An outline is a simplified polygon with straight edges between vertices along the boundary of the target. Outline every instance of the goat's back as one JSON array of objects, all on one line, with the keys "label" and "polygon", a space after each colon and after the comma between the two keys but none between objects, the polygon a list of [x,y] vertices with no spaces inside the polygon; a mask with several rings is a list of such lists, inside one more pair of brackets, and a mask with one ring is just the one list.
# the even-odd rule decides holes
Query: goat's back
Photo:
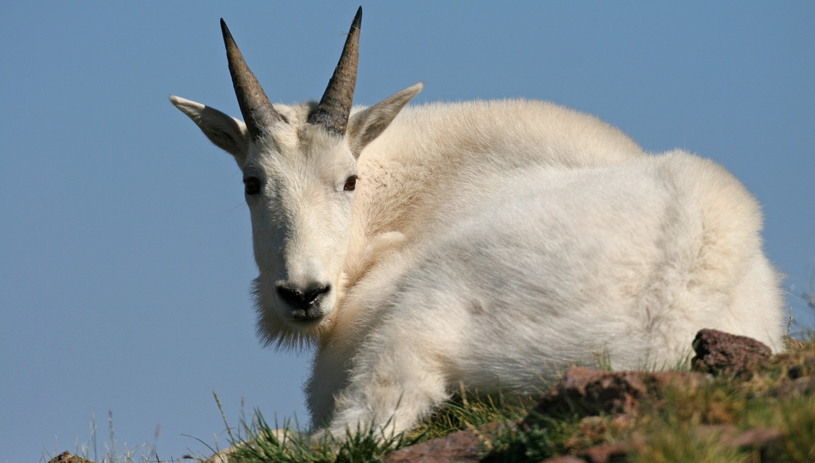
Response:
[{"label": "goat's back", "polygon": [[354,207],[352,242],[346,267],[349,285],[353,287],[376,262],[369,261],[366,249],[379,235],[396,232],[402,235],[399,247],[416,245],[439,233],[438,228],[448,226],[450,217],[439,217],[438,210],[465,197],[464,209],[479,208],[475,201],[466,202],[466,198],[477,197],[494,179],[507,176],[518,169],[539,166],[556,169],[572,169],[626,162],[644,155],[641,147],[621,131],[595,117],[547,102],[520,100],[453,102],[406,107],[382,135],[362,151],[358,166],[360,176]]}]

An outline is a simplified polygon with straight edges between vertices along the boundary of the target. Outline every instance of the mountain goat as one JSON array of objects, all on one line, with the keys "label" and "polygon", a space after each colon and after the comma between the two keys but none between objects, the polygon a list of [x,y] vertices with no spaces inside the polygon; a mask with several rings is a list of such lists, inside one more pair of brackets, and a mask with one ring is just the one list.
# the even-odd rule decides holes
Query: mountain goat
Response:
[{"label": "mountain goat", "polygon": [[173,96],[171,102],[192,119],[212,142],[234,156],[241,170],[252,223],[254,255],[260,273],[254,283],[260,338],[278,347],[317,346],[317,351],[306,391],[313,428],[342,439],[346,429],[371,426],[389,433],[407,430],[462,384],[481,393],[505,392],[531,394],[565,364],[592,359],[593,353],[606,351],[614,368],[671,367],[688,354],[691,340],[699,328],[714,328],[759,339],[775,350],[783,348],[780,279],[762,252],[760,209],[745,188],[719,165],[683,152],[649,155],[623,133],[596,118],[549,103],[518,100],[405,106],[424,86],[418,83],[372,106],[352,109],[362,9],[358,10],[337,67],[320,102],[273,106],[246,64],[225,24],[221,22],[230,70],[244,123],[207,106]]}]

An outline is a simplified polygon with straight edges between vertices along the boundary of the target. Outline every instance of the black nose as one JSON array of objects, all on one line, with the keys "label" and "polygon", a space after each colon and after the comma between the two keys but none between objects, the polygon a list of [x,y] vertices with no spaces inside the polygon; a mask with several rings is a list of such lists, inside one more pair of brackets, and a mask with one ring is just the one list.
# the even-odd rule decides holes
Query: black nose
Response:
[{"label": "black nose", "polygon": [[322,295],[329,292],[332,286],[328,285],[324,285],[316,284],[310,285],[303,289],[283,284],[279,284],[277,288],[278,295],[288,304],[295,309],[303,310],[307,311],[315,302]]}]

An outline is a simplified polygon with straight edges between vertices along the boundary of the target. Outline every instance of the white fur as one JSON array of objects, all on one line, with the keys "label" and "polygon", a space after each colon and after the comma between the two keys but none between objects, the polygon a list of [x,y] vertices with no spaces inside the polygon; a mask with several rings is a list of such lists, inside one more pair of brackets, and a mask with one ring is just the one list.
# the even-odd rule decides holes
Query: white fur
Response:
[{"label": "white fur", "polygon": [[[761,217],[755,201],[733,177],[715,163],[678,151],[615,165],[573,170],[555,170],[539,166],[516,172],[487,185],[491,189],[471,199],[479,204],[478,210],[460,216],[440,236],[412,249],[392,254],[343,304],[357,308],[351,320],[343,320],[347,312],[340,308],[337,324],[348,328],[328,335],[316,358],[308,393],[312,411],[331,410],[332,396],[336,396],[329,432],[340,436],[345,428],[373,424],[392,432],[404,432],[458,389],[460,383],[477,392],[534,394],[563,367],[572,362],[591,362],[596,353],[607,353],[614,369],[671,368],[688,355],[693,337],[700,328],[713,328],[757,338],[776,351],[782,349],[782,317],[778,277],[761,251]],[[449,211],[454,217],[463,200]]]},{"label": "white fur", "polygon": [[[286,119],[257,142],[248,140],[244,124],[203,105],[172,96],[172,102],[195,121],[212,141],[234,155],[244,174],[262,179],[262,193],[246,198],[251,212],[255,255],[260,274],[255,282],[259,334],[265,342],[288,347],[310,342],[318,347],[306,393],[313,425],[342,438],[346,428],[374,426],[395,433],[409,428],[461,386],[487,393],[498,391],[532,394],[561,367],[606,351],[614,368],[671,367],[687,355],[695,332],[704,327],[755,337],[776,351],[782,348],[782,317],[778,276],[762,253],[760,209],[741,184],[717,164],[680,151],[655,156],[647,155],[625,134],[593,117],[549,103],[519,100],[438,104],[401,108],[422,89],[419,83],[369,108],[356,108],[344,138],[305,122],[314,105],[274,106]],[[278,284],[305,285],[316,282],[332,287],[308,321],[296,318],[274,290]],[[355,192],[342,191],[346,177],[360,175]]]}]

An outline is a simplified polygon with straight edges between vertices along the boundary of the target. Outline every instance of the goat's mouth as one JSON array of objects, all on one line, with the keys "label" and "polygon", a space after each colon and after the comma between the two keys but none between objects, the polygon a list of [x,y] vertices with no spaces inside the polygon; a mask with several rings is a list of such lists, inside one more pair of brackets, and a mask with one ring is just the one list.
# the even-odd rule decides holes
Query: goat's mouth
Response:
[{"label": "goat's mouth", "polygon": [[308,330],[315,328],[323,322],[328,314],[331,313],[333,306],[333,297],[325,298],[321,297],[309,304],[299,306],[299,307],[288,304],[283,305],[288,309],[285,317],[286,321],[289,326],[298,330]]},{"label": "goat's mouth", "polygon": [[289,319],[294,325],[302,327],[309,327],[318,324],[324,318],[324,314],[321,308],[316,304],[304,309],[295,309],[290,312]]}]

